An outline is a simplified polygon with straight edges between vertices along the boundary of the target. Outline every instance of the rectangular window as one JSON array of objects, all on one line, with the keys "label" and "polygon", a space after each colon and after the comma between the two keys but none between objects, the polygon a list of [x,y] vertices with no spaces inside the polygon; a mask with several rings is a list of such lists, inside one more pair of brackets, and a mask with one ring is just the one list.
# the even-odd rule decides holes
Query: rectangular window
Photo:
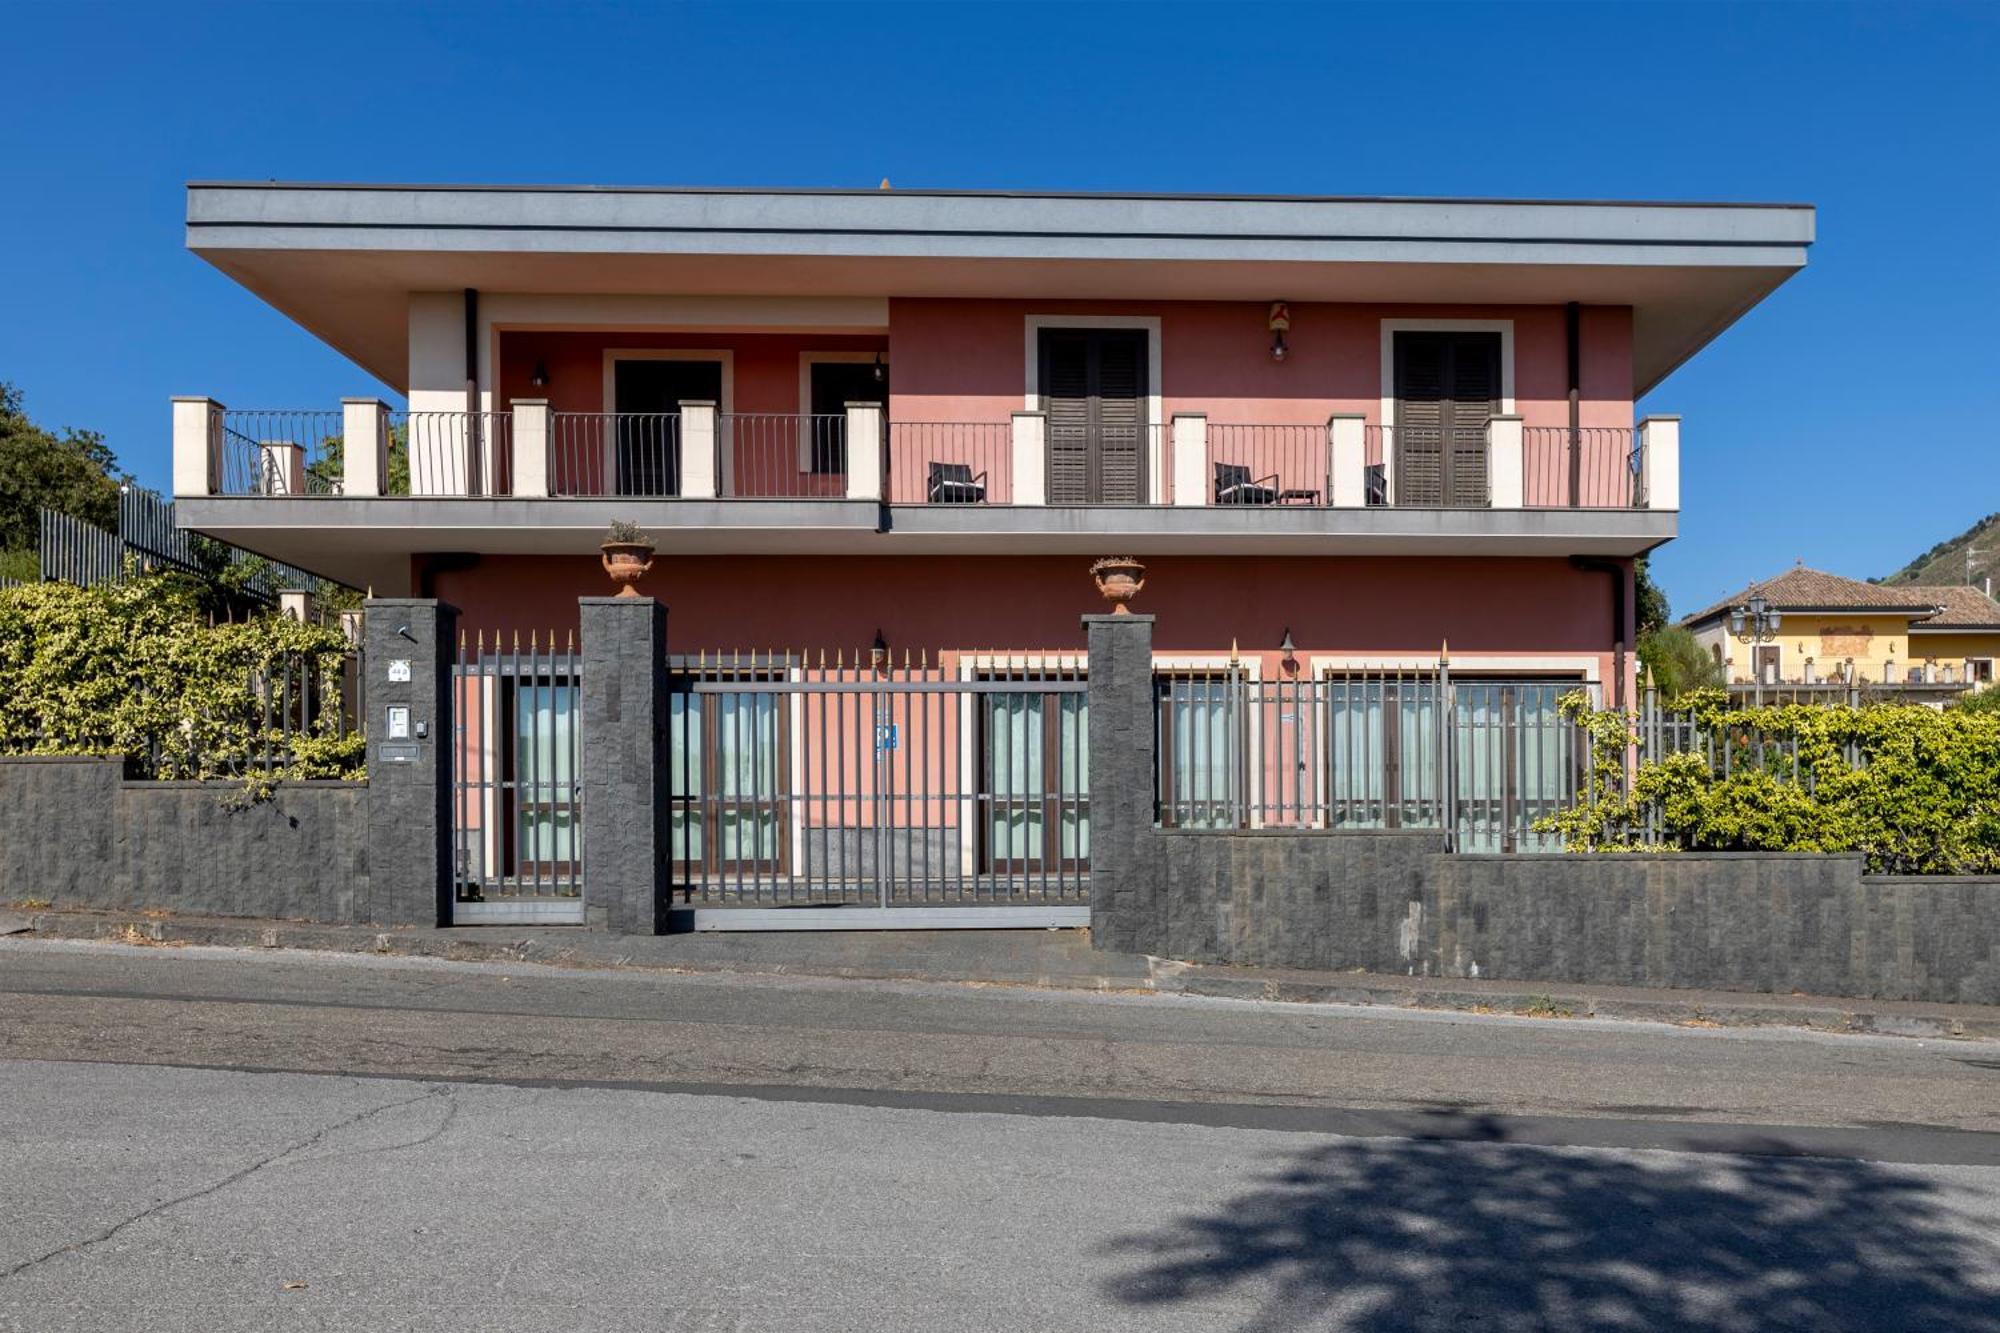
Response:
[{"label": "rectangular window", "polygon": [[1160,807],[1159,820],[1163,827],[1206,828],[1238,828],[1248,824],[1248,752],[1243,672],[1226,670],[1161,673],[1155,677],[1156,707],[1160,719],[1158,745]]},{"label": "rectangular window", "polygon": [[786,729],[780,694],[757,692],[694,693],[690,681],[680,677],[671,682],[668,704],[668,780],[670,857],[690,875],[782,871],[785,863]]},{"label": "rectangular window", "polygon": [[985,862],[991,871],[1024,873],[1087,866],[1090,846],[1088,724],[1087,695],[1080,693],[1000,693],[981,694],[981,788],[987,808]]}]

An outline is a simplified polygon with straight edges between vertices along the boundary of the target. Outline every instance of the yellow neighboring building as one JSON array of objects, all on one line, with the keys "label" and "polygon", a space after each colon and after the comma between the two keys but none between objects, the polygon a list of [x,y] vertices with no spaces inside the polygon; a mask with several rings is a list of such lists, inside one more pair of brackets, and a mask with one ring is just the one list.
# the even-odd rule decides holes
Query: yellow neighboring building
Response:
[{"label": "yellow neighboring building", "polygon": [[[1991,686],[2000,654],[2000,604],[1977,588],[1959,585],[1875,585],[1800,566],[1751,586],[1681,621],[1722,667],[1730,685],[1804,685],[1846,683],[1916,687],[1944,693]],[[1775,637],[1761,644],[1743,643],[1732,631],[1731,612],[1757,598],[1780,615]]]}]

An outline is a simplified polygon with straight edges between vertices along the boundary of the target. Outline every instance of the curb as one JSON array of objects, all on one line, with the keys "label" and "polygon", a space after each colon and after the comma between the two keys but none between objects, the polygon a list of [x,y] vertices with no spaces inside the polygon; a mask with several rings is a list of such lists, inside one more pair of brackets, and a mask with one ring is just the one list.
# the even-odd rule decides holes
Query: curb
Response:
[{"label": "curb", "polygon": [[2000,1018],[1925,1011],[1883,1013],[1856,1003],[1697,1003],[1665,991],[1656,999],[1545,987],[1518,990],[1470,989],[1372,981],[1363,974],[1326,981],[1261,977],[1165,960],[1151,959],[1151,978],[1059,974],[1015,977],[943,976],[908,968],[776,965],[740,960],[675,959],[651,962],[589,956],[533,938],[491,939],[296,923],[280,925],[177,920],[171,917],[33,912],[9,915],[12,936],[170,946],[202,946],[252,950],[286,949],[431,958],[446,961],[524,963],[577,969],[800,976],[1113,993],[1150,993],[1299,1004],[1330,1004],[1540,1018],[1556,1021],[1594,1018],[1661,1023],[1684,1027],[1788,1027],[1813,1031],[1942,1039],[2000,1039]]},{"label": "curb", "polygon": [[1594,996],[1586,992],[1540,989],[1530,991],[1458,990],[1434,986],[1371,985],[1364,980],[1319,983],[1205,975],[1195,970],[1160,986],[1160,990],[1223,998],[1314,1004],[1343,1004],[1544,1018],[1553,1020],[1594,1018],[1663,1023],[1685,1027],[1791,1027],[1817,1031],[1930,1038],[2000,1039],[2000,1019],[1969,1019],[1947,1013],[1881,1013],[1838,1005],[1787,1005],[1744,1003],[1700,1004],[1666,994],[1657,1000]]}]

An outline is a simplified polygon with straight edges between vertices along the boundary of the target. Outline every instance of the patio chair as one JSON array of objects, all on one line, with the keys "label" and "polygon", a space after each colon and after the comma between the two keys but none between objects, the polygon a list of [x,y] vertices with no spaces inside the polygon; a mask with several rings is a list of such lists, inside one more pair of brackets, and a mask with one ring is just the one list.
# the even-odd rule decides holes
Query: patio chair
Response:
[{"label": "patio chair", "polygon": [[1365,504],[1369,506],[1386,506],[1388,502],[1388,494],[1385,464],[1368,465],[1365,470]]},{"label": "patio chair", "polygon": [[931,504],[976,504],[985,502],[987,491],[987,473],[974,474],[969,464],[931,461],[928,465],[927,495]]},{"label": "patio chair", "polygon": [[1215,466],[1215,504],[1220,505],[1274,505],[1280,496],[1274,483],[1280,480],[1276,474],[1253,481],[1248,466],[1219,463]]}]

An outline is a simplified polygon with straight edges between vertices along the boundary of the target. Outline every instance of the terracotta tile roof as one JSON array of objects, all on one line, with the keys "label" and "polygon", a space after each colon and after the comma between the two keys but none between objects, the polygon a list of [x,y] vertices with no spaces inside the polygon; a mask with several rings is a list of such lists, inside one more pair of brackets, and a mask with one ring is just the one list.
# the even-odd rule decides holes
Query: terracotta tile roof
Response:
[{"label": "terracotta tile roof", "polygon": [[1938,615],[1919,621],[1919,627],[1927,630],[1959,627],[2000,631],[2000,603],[1987,596],[1978,588],[1967,585],[1900,585],[1900,589],[1942,608]]},{"label": "terracotta tile roof", "polygon": [[1755,583],[1701,611],[1683,618],[1683,624],[1694,625],[1725,615],[1733,607],[1744,604],[1754,594],[1761,594],[1769,605],[1782,612],[1797,610],[1872,610],[1888,612],[1906,612],[1917,618],[1927,614],[1942,600],[1933,595],[1940,590],[1906,585],[1890,587],[1854,580],[1799,565],[1775,577]]}]

